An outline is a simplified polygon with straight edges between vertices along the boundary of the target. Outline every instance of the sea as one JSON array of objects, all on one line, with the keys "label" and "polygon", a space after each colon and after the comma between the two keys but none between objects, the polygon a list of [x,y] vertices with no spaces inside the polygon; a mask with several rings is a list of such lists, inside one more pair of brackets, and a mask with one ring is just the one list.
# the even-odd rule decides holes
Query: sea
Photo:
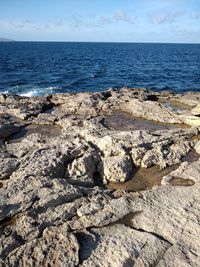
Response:
[{"label": "sea", "polygon": [[200,44],[175,44],[131,43],[88,43],[66,42],[0,42],[0,93],[5,93],[32,96],[69,92],[99,92],[110,88],[133,87],[145,88],[158,91],[163,90],[173,90],[180,93],[187,91],[200,91]]}]

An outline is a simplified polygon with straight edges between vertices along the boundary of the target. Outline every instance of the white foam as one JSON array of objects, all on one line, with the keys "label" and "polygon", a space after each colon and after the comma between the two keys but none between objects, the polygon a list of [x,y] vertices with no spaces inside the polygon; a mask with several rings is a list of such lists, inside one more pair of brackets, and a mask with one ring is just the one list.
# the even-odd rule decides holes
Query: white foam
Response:
[{"label": "white foam", "polygon": [[29,97],[35,96],[39,96],[52,93],[55,89],[56,90],[60,88],[56,86],[57,87],[49,86],[51,87],[37,88],[32,88],[30,91],[21,93],[18,95],[22,96]]},{"label": "white foam", "polygon": [[10,92],[7,90],[5,91],[0,92],[0,94],[8,94]]},{"label": "white foam", "polygon": [[21,96],[30,97],[39,95],[39,91],[35,89],[32,90],[28,92],[19,94]]}]

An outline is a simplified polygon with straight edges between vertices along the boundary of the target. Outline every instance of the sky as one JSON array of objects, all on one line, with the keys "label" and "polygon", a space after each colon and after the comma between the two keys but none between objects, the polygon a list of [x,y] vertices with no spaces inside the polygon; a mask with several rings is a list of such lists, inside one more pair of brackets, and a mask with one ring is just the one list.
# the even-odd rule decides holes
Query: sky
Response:
[{"label": "sky", "polygon": [[200,43],[200,0],[0,0],[0,37],[13,39],[19,41],[65,41],[112,42],[152,42],[175,43]]}]

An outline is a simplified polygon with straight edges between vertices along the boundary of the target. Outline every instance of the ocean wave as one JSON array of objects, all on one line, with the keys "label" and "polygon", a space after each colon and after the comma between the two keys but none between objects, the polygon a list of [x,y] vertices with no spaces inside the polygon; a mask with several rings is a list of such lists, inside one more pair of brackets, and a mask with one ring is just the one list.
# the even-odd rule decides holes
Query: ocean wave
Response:
[{"label": "ocean wave", "polygon": [[0,91],[1,94],[8,94],[10,92],[7,90],[3,91]]},{"label": "ocean wave", "polygon": [[38,96],[38,90],[34,89],[28,92],[24,92],[19,94],[21,96],[30,97],[34,96]]},{"label": "ocean wave", "polygon": [[18,95],[28,97],[37,96],[41,96],[54,93],[61,91],[62,88],[58,86],[39,87],[38,87],[36,86],[16,86],[12,88],[3,92],[0,92],[6,94]]}]

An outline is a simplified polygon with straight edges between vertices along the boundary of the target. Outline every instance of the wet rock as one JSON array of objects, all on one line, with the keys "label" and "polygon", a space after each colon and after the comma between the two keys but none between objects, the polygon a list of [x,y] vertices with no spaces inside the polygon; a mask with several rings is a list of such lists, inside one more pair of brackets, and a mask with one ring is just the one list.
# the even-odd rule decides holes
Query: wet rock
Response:
[{"label": "wet rock", "polygon": [[19,127],[18,127],[14,125],[7,124],[7,126],[5,123],[4,125],[0,125],[0,138],[4,139],[5,138],[13,134],[14,133],[18,132],[19,131]]},{"label": "wet rock", "polygon": [[12,135],[8,140],[9,143],[13,143],[18,142],[18,143],[29,136],[30,135],[35,134],[40,135],[40,138],[44,140],[49,138],[54,137],[61,135],[62,130],[60,126],[56,125],[43,125],[29,124],[28,126],[21,128],[19,132],[15,134]]},{"label": "wet rock", "polygon": [[173,177],[169,180],[169,184],[175,186],[192,186],[196,183],[192,180],[190,179],[185,179],[177,177]]},{"label": "wet rock", "polygon": [[189,179],[195,182],[198,182],[199,184],[200,180],[199,174],[200,172],[200,161],[198,160],[196,161],[191,163],[185,162],[182,163],[178,169],[172,172],[168,175],[162,178],[162,184],[168,184],[168,181],[171,181],[172,179],[178,177],[176,178],[187,179],[187,180]]},{"label": "wet rock", "polygon": [[172,129],[181,127],[185,127],[181,124],[172,124],[159,122],[151,120],[146,120],[141,118],[135,117],[129,113],[120,111],[116,111],[110,115],[105,117],[104,122],[105,126],[106,126],[117,131],[126,131],[143,130],[147,130],[152,132],[155,131],[159,130]]}]

